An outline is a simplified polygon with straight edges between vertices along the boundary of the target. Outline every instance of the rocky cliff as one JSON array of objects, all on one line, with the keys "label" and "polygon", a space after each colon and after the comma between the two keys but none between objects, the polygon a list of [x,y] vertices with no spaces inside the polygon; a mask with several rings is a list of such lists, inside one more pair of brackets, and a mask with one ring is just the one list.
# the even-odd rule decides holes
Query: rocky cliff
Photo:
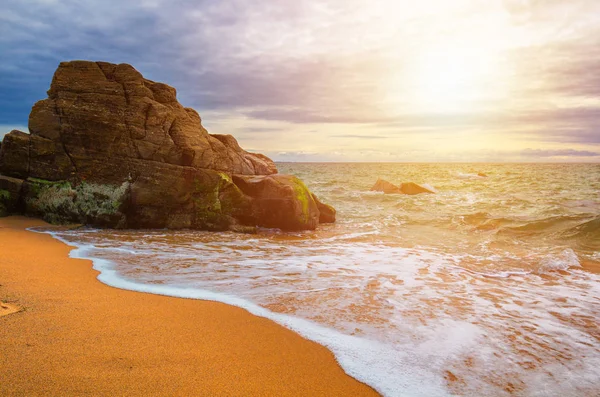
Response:
[{"label": "rocky cliff", "polygon": [[320,222],[334,222],[335,210],[319,201],[300,180],[292,176],[279,175],[273,162],[264,155],[245,152],[231,135],[210,135],[202,125],[200,117],[194,109],[184,107],[177,101],[175,89],[165,84],[147,80],[130,65],[83,61],[62,62],[55,73],[47,97],[34,105],[29,118],[29,134],[15,130],[6,135],[0,147],[0,214],[19,213],[41,217],[53,223],[77,222],[106,227],[131,228],[192,228],[213,230],[240,229],[257,226],[272,227],[288,230],[314,229]]}]

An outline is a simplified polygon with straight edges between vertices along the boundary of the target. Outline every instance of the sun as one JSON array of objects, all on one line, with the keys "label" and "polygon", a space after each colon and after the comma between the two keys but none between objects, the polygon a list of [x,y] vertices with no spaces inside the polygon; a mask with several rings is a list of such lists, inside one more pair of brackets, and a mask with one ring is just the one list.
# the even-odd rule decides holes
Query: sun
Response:
[{"label": "sun", "polygon": [[409,90],[414,102],[414,106],[422,110],[449,113],[467,112],[473,110],[488,98],[499,95],[496,79],[500,78],[501,60],[498,53],[489,48],[484,47],[452,46],[444,45],[435,47],[423,49],[417,57],[410,74],[411,81],[409,86]]}]

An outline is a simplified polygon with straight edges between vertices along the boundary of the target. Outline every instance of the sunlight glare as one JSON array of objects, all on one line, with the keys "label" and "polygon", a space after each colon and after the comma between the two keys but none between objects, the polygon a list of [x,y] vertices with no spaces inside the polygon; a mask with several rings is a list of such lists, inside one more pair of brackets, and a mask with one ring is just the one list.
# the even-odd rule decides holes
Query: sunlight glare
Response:
[{"label": "sunlight glare", "polygon": [[478,106],[477,102],[493,95],[497,96],[499,92],[489,92],[497,89],[493,81],[499,78],[501,63],[497,53],[493,49],[481,47],[475,48],[456,46],[438,46],[440,47],[425,49],[418,57],[412,72],[413,78],[411,86],[416,107],[425,110],[448,113],[456,113],[475,110]]}]

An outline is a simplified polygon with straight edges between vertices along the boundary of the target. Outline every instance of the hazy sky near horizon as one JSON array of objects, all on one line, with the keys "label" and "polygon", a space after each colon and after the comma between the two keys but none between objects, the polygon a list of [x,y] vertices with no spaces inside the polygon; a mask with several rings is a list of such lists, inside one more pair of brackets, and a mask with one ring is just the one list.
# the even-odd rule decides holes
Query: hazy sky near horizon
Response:
[{"label": "hazy sky near horizon", "polygon": [[45,97],[54,71],[61,60],[84,59],[131,63],[147,78],[176,86],[180,103],[197,109],[210,133],[233,134],[245,149],[260,151],[279,161],[600,161],[600,1],[596,0],[360,0],[274,0],[261,2],[197,0],[88,1],[66,0],[4,0],[0,20],[0,135],[14,128],[26,129],[28,114],[34,102]]}]

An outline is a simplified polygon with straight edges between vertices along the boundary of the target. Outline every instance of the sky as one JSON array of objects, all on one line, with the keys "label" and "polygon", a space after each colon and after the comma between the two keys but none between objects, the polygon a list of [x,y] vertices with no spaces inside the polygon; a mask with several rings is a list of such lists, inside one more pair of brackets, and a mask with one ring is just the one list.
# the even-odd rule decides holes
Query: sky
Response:
[{"label": "sky", "polygon": [[0,136],[13,129],[27,130],[27,119],[33,103],[45,97],[54,71],[61,61],[80,59],[131,64],[150,80],[164,82],[177,88],[179,102],[198,111],[208,132],[234,135],[245,149],[264,153],[277,161],[522,162],[600,162],[600,0],[272,0],[263,2],[236,0],[87,0],[4,0],[0,20]]}]

